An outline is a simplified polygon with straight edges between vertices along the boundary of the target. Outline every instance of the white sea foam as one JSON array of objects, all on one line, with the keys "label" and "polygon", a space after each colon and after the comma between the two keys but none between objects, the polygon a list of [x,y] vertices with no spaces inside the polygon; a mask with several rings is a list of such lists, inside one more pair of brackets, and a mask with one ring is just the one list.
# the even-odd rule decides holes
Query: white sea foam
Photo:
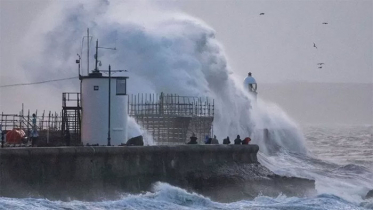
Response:
[{"label": "white sea foam", "polygon": [[[44,210],[48,209],[69,209],[73,210],[84,209],[92,209],[96,210],[107,209],[159,209],[218,209],[222,210],[229,209],[291,209],[313,209],[327,210],[352,209],[363,209],[363,208],[342,199],[336,196],[324,194],[313,197],[307,198],[287,197],[283,195],[274,198],[263,196],[259,196],[252,200],[244,200],[231,203],[222,203],[211,201],[210,199],[198,194],[189,192],[183,189],[164,183],[156,183],[153,192],[149,192],[137,195],[126,195],[121,199],[95,202],[73,201],[63,202],[65,201],[52,201],[45,199],[38,199],[28,198],[24,199],[4,198],[0,197],[0,210],[11,209]],[[362,203],[362,206],[369,207],[370,203]]]}]

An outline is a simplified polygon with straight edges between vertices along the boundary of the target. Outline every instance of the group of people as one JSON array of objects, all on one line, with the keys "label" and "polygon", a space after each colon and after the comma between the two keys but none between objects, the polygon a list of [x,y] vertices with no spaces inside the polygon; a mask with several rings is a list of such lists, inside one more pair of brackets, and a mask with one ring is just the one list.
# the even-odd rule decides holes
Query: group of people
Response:
[{"label": "group of people", "polygon": [[[249,144],[251,140],[251,138],[249,137],[247,137],[242,140],[241,141],[240,135],[237,135],[237,136],[233,143],[237,145],[242,144]],[[231,143],[228,135],[227,138],[223,140],[223,144],[229,144]]]},{"label": "group of people", "polygon": [[[247,137],[243,140],[241,140],[240,135],[237,135],[237,137],[234,141],[233,143],[236,145],[245,144],[249,144],[251,140],[251,138],[249,137]],[[204,143],[207,144],[219,144],[219,142],[214,134],[214,138],[210,138],[209,136],[206,136]],[[190,141],[186,144],[198,144],[197,139],[199,139],[195,136],[194,132],[193,134],[190,138]],[[229,138],[229,136],[223,140],[223,144],[231,144],[231,142]]]}]

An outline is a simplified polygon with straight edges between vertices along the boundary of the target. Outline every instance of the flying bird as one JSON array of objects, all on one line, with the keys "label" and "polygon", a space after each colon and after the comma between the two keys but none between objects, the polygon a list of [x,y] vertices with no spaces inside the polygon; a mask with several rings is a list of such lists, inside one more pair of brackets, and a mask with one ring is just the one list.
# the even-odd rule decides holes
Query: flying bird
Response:
[{"label": "flying bird", "polygon": [[264,15],[266,13],[260,13],[260,15]]},{"label": "flying bird", "polygon": [[329,24],[327,22],[323,22],[322,24]]},{"label": "flying bird", "polygon": [[315,48],[317,49],[317,47],[315,43],[313,43]]},{"label": "flying bird", "polygon": [[316,65],[320,65],[320,66],[325,64],[323,63],[319,63]]},{"label": "flying bird", "polygon": [[321,69],[323,67],[321,66],[317,68]]}]

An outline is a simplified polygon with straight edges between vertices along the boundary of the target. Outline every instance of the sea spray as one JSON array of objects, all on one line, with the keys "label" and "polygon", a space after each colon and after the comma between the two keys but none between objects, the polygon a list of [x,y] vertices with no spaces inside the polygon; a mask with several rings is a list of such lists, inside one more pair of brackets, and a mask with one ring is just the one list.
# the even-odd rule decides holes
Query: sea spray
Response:
[{"label": "sea spray", "polygon": [[[249,113],[251,113],[250,118],[253,123],[254,127],[252,135],[253,143],[258,144],[263,152],[267,155],[273,155],[278,152],[289,151],[294,153],[307,154],[307,149],[305,143],[305,139],[301,131],[298,126],[285,112],[280,109],[277,105],[265,102],[259,98],[253,104],[253,110]],[[252,99],[253,102],[256,99]]]},{"label": "sea spray", "polygon": [[155,145],[154,139],[153,139],[152,135],[147,132],[141,125],[139,125],[133,117],[128,117],[128,134],[128,139],[139,136],[143,136],[144,145],[148,146],[151,145]]},{"label": "sea spray", "polygon": [[[117,51],[99,50],[98,58],[103,65],[100,69],[105,69],[109,64],[116,69],[128,69],[128,92],[132,94],[143,93],[170,93],[190,96],[209,97],[215,99],[214,134],[221,140],[227,136],[234,137],[238,134],[244,137],[253,135],[254,142],[265,148],[264,140],[254,129],[270,129],[271,135],[270,142],[285,148],[304,152],[303,139],[291,122],[280,109],[273,110],[267,109],[265,103],[261,101],[256,105],[243,90],[240,84],[236,84],[233,73],[229,66],[222,46],[215,38],[215,31],[203,21],[180,12],[172,11],[153,3],[147,2],[138,3],[113,1],[97,1],[91,2],[81,1],[67,4],[59,2],[52,4],[51,9],[56,10],[53,14],[58,14],[58,20],[45,26],[39,34],[33,29],[29,39],[37,35],[44,38],[38,38],[42,51],[36,54],[32,60],[26,59],[24,63],[28,66],[27,72],[31,68],[36,77],[55,75],[59,72],[72,73],[76,72],[74,64],[75,56],[74,52],[82,52],[82,73],[86,73],[86,58],[84,54],[86,47],[82,41],[72,43],[72,37],[80,37],[85,35],[86,27],[89,27],[94,40],[99,39],[99,45],[105,47],[116,47]],[[134,129],[138,134],[138,125],[129,126]],[[148,10],[148,16],[143,16],[144,9]],[[50,62],[41,62],[47,57]],[[89,65],[93,67],[93,57]]]}]

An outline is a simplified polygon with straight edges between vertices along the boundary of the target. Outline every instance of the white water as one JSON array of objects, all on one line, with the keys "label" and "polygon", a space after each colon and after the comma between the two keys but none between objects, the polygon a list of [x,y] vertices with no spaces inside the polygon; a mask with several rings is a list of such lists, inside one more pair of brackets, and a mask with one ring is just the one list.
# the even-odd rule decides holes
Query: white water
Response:
[{"label": "white water", "polygon": [[59,209],[69,209],[73,210],[84,209],[93,209],[97,210],[106,209],[181,209],[217,209],[221,210],[226,209],[258,209],[262,210],[269,209],[308,209],[313,210],[318,209],[323,210],[356,209],[373,208],[372,204],[367,203],[363,203],[359,206],[332,195],[323,194],[312,198],[305,198],[287,197],[283,195],[274,198],[263,196],[259,196],[252,200],[244,200],[231,203],[223,203],[215,202],[199,194],[188,192],[182,189],[163,183],[156,183],[154,187],[153,191],[138,195],[124,195],[122,199],[111,201],[88,202],[78,201],[71,201],[67,202],[59,201],[51,201],[44,199],[36,199],[30,198],[22,199],[0,198],[0,210],[11,209],[34,210]]},{"label": "white water", "polygon": [[[129,93],[158,93],[162,92],[183,95],[209,97],[215,99],[214,133],[220,140],[228,136],[233,137],[238,134],[242,137],[256,135],[257,143],[261,143],[261,134],[255,130],[267,128],[273,135],[273,139],[279,146],[305,153],[304,140],[295,123],[290,120],[283,111],[277,107],[259,100],[257,104],[253,103],[248,94],[243,91],[242,82],[244,75],[235,75],[234,70],[230,68],[223,48],[215,37],[215,31],[202,21],[188,15],[163,8],[159,8],[156,4],[144,1],[139,3],[116,1],[98,1],[56,2],[35,23],[38,27],[31,27],[24,41],[26,46],[32,44],[37,46],[23,53],[25,73],[34,72],[31,76],[41,78],[49,76],[55,76],[61,73],[72,75],[76,74],[75,52],[81,53],[81,42],[79,38],[85,35],[86,27],[90,27],[93,37],[92,47],[95,40],[99,38],[99,46],[116,47],[117,51],[99,50],[99,59],[103,64],[102,69],[106,69],[109,64],[115,69],[129,69]],[[86,56],[82,53],[82,72],[86,74]],[[133,135],[139,132],[137,125],[131,125],[135,121],[130,121],[130,126],[134,128]],[[91,58],[90,69],[93,69],[93,59]],[[46,18],[49,24],[44,25]],[[43,62],[47,57],[49,62]],[[90,55],[94,54],[93,48]]]}]

